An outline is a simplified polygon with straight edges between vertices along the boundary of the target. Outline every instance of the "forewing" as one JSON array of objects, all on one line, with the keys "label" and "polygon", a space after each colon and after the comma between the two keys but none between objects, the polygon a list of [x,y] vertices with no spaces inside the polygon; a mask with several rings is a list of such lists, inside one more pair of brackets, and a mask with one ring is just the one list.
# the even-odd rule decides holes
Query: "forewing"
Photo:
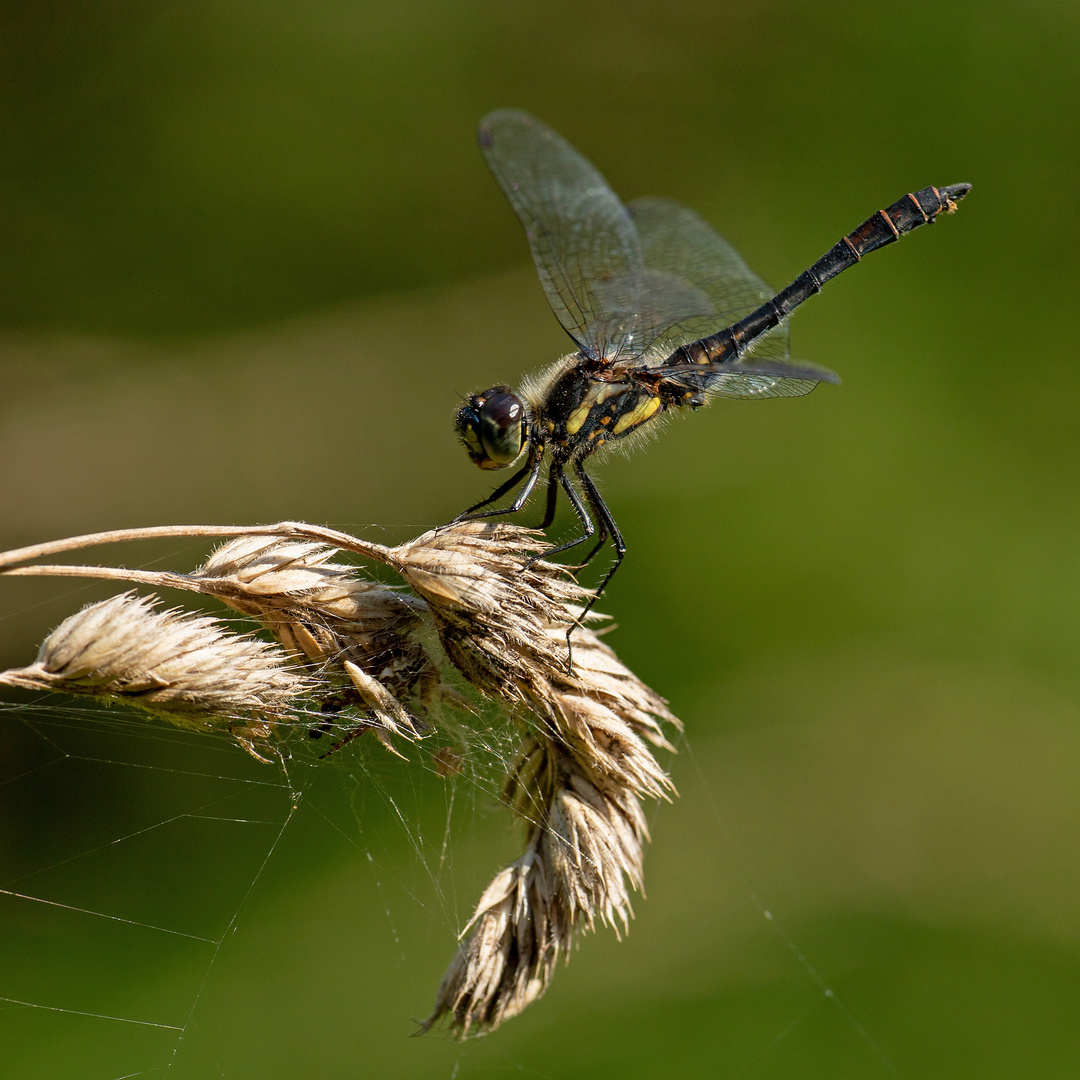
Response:
[{"label": "forewing", "polygon": [[541,282],[557,319],[586,355],[598,357],[625,351],[633,339],[643,267],[640,245],[634,223],[599,171],[555,132],[522,110],[494,111],[482,121],[478,135],[480,147],[491,170],[526,231]]},{"label": "forewing", "polygon": [[[652,321],[651,351],[669,355],[682,345],[697,341],[734,323],[774,295],[774,291],[752,271],[736,250],[693,211],[670,199],[644,198],[630,202],[628,209],[638,231],[644,263],[648,273],[660,273],[681,283],[685,290],[694,290],[709,308],[683,316],[674,304],[666,311],[658,304],[641,317],[643,338],[646,322]],[[786,323],[759,338],[750,352],[753,356],[784,359],[790,354]]]}]

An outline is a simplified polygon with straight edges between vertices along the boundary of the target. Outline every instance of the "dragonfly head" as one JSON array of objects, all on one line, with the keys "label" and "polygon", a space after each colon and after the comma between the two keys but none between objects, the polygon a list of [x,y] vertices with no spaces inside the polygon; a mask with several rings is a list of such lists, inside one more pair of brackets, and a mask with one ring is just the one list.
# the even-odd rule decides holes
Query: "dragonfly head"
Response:
[{"label": "dragonfly head", "polygon": [[472,461],[483,469],[491,470],[504,468],[509,465],[521,454],[528,437],[528,421],[523,401],[506,386],[496,386],[468,398],[458,411],[455,420],[455,427]]}]

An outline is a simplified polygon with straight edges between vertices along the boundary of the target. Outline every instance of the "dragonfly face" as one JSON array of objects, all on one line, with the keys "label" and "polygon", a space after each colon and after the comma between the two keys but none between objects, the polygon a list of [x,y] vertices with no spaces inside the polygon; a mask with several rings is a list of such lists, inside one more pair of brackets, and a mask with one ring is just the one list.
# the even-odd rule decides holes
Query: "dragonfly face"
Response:
[{"label": "dragonfly face", "polygon": [[480,393],[471,395],[458,411],[455,425],[470,457],[481,469],[491,470],[505,468],[520,456],[529,433],[529,425],[524,403],[505,386],[496,386]]},{"label": "dragonfly face", "polygon": [[[494,176],[523,225],[547,300],[577,350],[516,393],[501,385],[471,396],[458,410],[456,427],[471,459],[483,469],[504,469],[525,453],[525,463],[501,486],[457,520],[518,512],[538,483],[546,456],[549,461],[547,506],[541,528],[551,525],[560,491],[564,493],[582,524],[582,535],[546,554],[558,553],[597,536],[598,542],[583,562],[588,562],[609,536],[617,558],[595,591],[598,597],[626,552],[621,533],[584,466],[588,458],[610,442],[630,436],[675,407],[698,407],[712,397],[755,398],[804,396],[820,382],[840,382],[830,370],[789,359],[787,316],[826,282],[871,251],[955,208],[971,185],[920,189],[867,219],[781,292],[774,294],[731,247],[692,211],[666,199],[643,198],[624,206],[598,171],[555,132],[521,110],[499,110],[486,117],[479,129],[479,145]],[[483,509],[517,489],[511,505],[501,509]]]}]

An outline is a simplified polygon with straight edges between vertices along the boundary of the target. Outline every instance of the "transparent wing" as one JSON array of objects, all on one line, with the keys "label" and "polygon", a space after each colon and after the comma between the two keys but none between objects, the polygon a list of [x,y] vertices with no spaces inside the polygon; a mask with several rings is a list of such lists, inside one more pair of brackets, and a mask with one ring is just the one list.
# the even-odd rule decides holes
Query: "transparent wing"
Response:
[{"label": "transparent wing", "polygon": [[618,277],[593,282],[593,291],[602,308],[609,313],[604,320],[593,324],[594,335],[601,338],[610,321],[616,332],[607,336],[607,340],[618,340],[618,348],[610,355],[625,360],[639,359],[657,338],[661,331],[672,323],[706,315],[713,310],[711,302],[702,291],[689,283],[663,271],[646,267],[625,280]]},{"label": "transparent wing", "polygon": [[681,388],[694,390],[712,396],[747,399],[803,396],[813,390],[819,382],[840,383],[839,377],[828,369],[806,362],[790,362],[751,354],[734,363],[697,365],[675,365],[646,369],[645,374],[662,376],[668,383]]},{"label": "transparent wing", "polygon": [[646,271],[634,221],[597,169],[556,133],[523,110],[497,110],[482,120],[477,138],[489,167],[524,227],[545,293],[558,320],[586,355],[596,358],[637,356],[646,346],[642,325],[655,326],[660,310],[666,323],[708,310],[708,300],[691,284],[661,269]]},{"label": "transparent wing", "polygon": [[[648,273],[660,273],[679,282],[685,290],[693,290],[707,306],[707,310],[693,312],[687,317],[681,315],[672,304],[665,313],[662,309],[650,311],[652,336],[649,350],[669,355],[682,345],[697,341],[734,323],[774,295],[774,291],[751,270],[739,253],[695,212],[669,199],[643,198],[631,202],[627,208],[638,230],[644,264]],[[747,355],[785,360],[790,353],[787,324],[783,324],[756,341]],[[644,325],[641,336],[648,336]]]},{"label": "transparent wing", "polygon": [[596,357],[621,344],[626,331],[621,316],[632,304],[632,292],[643,267],[637,234],[624,206],[595,167],[556,133],[524,111],[507,109],[490,113],[480,124],[478,142],[490,169],[524,227],[545,293],[559,322],[586,354]]}]

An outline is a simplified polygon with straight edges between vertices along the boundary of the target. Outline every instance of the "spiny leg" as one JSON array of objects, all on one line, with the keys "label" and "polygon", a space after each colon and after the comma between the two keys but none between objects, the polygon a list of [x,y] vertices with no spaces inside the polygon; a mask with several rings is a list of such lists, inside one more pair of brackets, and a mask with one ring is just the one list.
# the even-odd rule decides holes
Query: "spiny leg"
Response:
[{"label": "spiny leg", "polygon": [[[580,462],[574,462],[574,469],[586,492],[588,503],[592,506],[600,521],[600,541],[591,551],[582,565],[587,564],[595,555],[610,533],[616,547],[616,561],[577,618],[568,626],[566,634],[567,652],[567,672],[573,674],[573,664],[571,634],[580,625],[620,563],[625,553],[625,544],[616,524],[592,480],[584,470]],[[551,467],[549,493],[549,507],[554,501],[550,493],[556,482],[563,488],[584,529],[582,535],[543,553],[544,560],[587,541],[595,534],[598,528],[590,516],[585,503],[559,464],[553,463]],[[536,556],[525,565],[527,569],[540,556]]]},{"label": "spiny leg", "polygon": [[[593,536],[596,531],[596,526],[589,514],[583,501],[565,473],[561,464],[553,463],[551,467],[551,480],[558,483],[565,492],[584,530],[583,535],[550,549],[541,556],[546,560],[553,556],[585,542]],[[526,564],[526,568],[540,557],[536,556]]]},{"label": "spiny leg", "polygon": [[[553,462],[549,475],[545,514],[540,527],[545,531],[552,523],[556,514],[558,492],[560,485],[567,488],[572,503],[588,530],[592,523],[582,513],[579,501],[574,498],[576,494],[567,482],[561,467]],[[569,635],[577,624],[576,620],[568,629],[566,638],[567,644],[567,662],[568,672],[572,674],[572,648]],[[606,539],[606,530],[602,529],[600,541],[586,560],[588,562]],[[541,556],[535,556],[525,564],[526,570]],[[571,543],[581,542],[587,539],[588,533],[579,540]],[[552,552],[544,552],[544,558]],[[554,551],[565,550],[557,547]]]},{"label": "spiny leg", "polygon": [[[554,469],[549,475],[546,508],[544,517],[539,527],[544,530],[550,527],[555,517],[559,484],[559,475]],[[608,532],[605,523],[601,521],[599,538],[597,543],[581,563],[575,564],[574,569],[580,569],[587,565],[594,557],[607,540]]]},{"label": "spiny leg", "polygon": [[[590,476],[585,472],[581,462],[574,462],[574,470],[586,493],[587,500],[599,519],[599,540],[580,566],[586,565],[594,558],[609,535],[615,545],[616,559],[577,618],[567,629],[568,673],[573,671],[571,636],[574,629],[583,624],[583,620],[615,573],[625,556],[626,546],[620,530]],[[543,528],[549,527],[554,516],[558,487],[564,490],[584,530],[582,535],[533,557],[525,565],[525,570],[541,557],[546,560],[551,557],[587,541],[597,532],[597,525],[590,516],[586,505],[558,462],[553,462],[550,469],[547,505]]]},{"label": "spiny leg", "polygon": [[[508,480],[497,488],[491,495],[456,517],[454,523],[476,520],[520,511],[535,487],[542,467],[542,455],[538,454]],[[508,507],[476,512],[482,507],[486,506],[500,498],[516,486],[528,474],[523,486],[512,504]]]},{"label": "spiny leg", "polygon": [[[618,526],[602,498],[593,480],[585,471],[581,463],[576,462],[575,471],[585,491],[587,499],[599,520],[602,538],[609,532],[615,549],[615,560],[594,590],[592,596],[578,618],[577,625],[582,625],[585,617],[602,594],[604,590],[620,566],[626,552],[626,545]],[[590,560],[599,549],[599,544],[590,554],[586,562]]]},{"label": "spiny leg", "polygon": [[607,523],[604,518],[600,515],[599,526],[599,534],[597,542],[581,562],[574,566],[574,570],[580,570],[587,566],[596,556],[607,541],[609,534]]},{"label": "spiny leg", "polygon": [[553,522],[556,511],[559,486],[557,469],[553,466],[549,473],[546,504],[544,517],[539,526],[541,530],[546,530]]},{"label": "spiny leg", "polygon": [[[523,569],[527,569],[540,559],[548,560],[551,556],[560,553],[586,541],[596,533],[596,526],[589,514],[583,501],[565,473],[561,464],[553,461],[549,475],[549,494],[548,501],[550,510],[554,505],[554,498],[551,493],[557,483],[564,490],[584,529],[583,535],[556,547],[534,556],[525,563]],[[568,653],[567,662],[567,672],[572,675],[573,668],[570,636],[574,628],[580,623],[576,619],[568,628],[566,636]]]},{"label": "spiny leg", "polygon": [[[530,460],[504,483],[499,486],[487,497],[469,508],[457,517],[455,521],[469,520],[477,511],[501,498],[519,484],[535,466],[534,462]],[[492,515],[501,511],[491,511],[487,514],[475,516],[487,516]]]}]

